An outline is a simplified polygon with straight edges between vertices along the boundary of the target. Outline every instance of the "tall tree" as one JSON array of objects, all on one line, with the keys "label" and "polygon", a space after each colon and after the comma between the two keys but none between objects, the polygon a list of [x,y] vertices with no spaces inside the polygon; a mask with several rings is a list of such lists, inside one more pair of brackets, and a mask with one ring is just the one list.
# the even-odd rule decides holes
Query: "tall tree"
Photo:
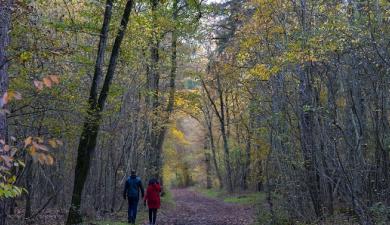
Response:
[{"label": "tall tree", "polygon": [[133,7],[133,1],[129,0],[127,1],[114,44],[112,50],[104,82],[98,100],[97,97],[97,92],[102,73],[102,68],[105,50],[108,36],[108,32],[112,11],[113,0],[107,0],[99,44],[94,76],[92,83],[89,100],[89,105],[88,114],[85,120],[83,130],[80,139],[76,167],[75,172],[74,185],[71,205],[67,220],[68,225],[82,223],[82,217],[80,211],[81,197],[84,186],[89,170],[91,158],[96,146],[96,141],[101,121],[101,116],[109,91],[112,80],[114,76],[121,45],[128,24],[131,11]]},{"label": "tall tree", "polygon": [[151,10],[151,25],[152,33],[149,42],[149,52],[150,56],[149,62],[147,66],[147,91],[148,89],[147,104],[148,108],[151,113],[150,121],[144,121],[149,124],[147,126],[146,154],[148,163],[146,170],[148,177],[153,177],[160,178],[160,173],[159,168],[160,168],[158,143],[158,139],[160,131],[162,128],[159,119],[158,109],[160,105],[160,101],[159,97],[160,93],[160,77],[159,64],[160,60],[159,49],[161,35],[158,29],[158,12],[160,1],[158,0],[150,0]]}]

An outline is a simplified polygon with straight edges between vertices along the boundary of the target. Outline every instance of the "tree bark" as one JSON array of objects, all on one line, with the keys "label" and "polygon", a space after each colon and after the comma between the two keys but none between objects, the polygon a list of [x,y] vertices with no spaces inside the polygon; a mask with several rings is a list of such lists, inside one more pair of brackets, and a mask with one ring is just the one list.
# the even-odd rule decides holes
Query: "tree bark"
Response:
[{"label": "tree bark", "polygon": [[205,122],[207,127],[209,146],[211,153],[212,159],[217,177],[219,184],[219,186],[222,190],[223,186],[223,182],[219,166],[217,161],[216,150],[214,139],[213,128],[212,117],[211,113],[212,113],[209,109],[207,105],[205,105],[203,111]]},{"label": "tree bark", "polygon": [[320,197],[320,183],[318,171],[316,167],[317,159],[317,145],[315,141],[315,132],[314,115],[315,105],[313,101],[313,94],[312,85],[309,72],[302,70],[304,69],[299,68],[298,71],[300,77],[299,92],[299,103],[300,109],[299,120],[300,138],[302,154],[304,159],[304,165],[307,175],[306,179],[306,183],[313,205],[317,217],[322,217],[322,205]]},{"label": "tree bark", "polygon": [[24,218],[26,219],[31,217],[32,213],[32,196],[33,192],[32,188],[32,184],[31,184],[33,176],[33,162],[29,155],[27,155],[26,172],[26,188],[27,192],[26,196],[25,213]]},{"label": "tree bark", "polygon": [[208,140],[207,135],[204,140],[204,149],[205,161],[206,179],[206,187],[207,189],[211,189],[212,187],[211,172],[210,157],[210,153],[206,150],[208,150]]},{"label": "tree bark", "polygon": [[[7,92],[8,88],[8,64],[7,53],[6,51],[9,44],[9,32],[11,24],[11,12],[13,4],[13,0],[0,0],[0,99]],[[7,120],[5,112],[0,112],[0,140],[7,141]],[[0,199],[0,225],[6,225],[6,199]],[[3,101],[1,104],[0,109],[3,110],[5,105]],[[4,145],[0,144],[0,148],[2,149]],[[0,163],[0,166],[3,166],[3,163]],[[0,154],[4,154],[3,152]]]},{"label": "tree bark", "polygon": [[224,155],[225,164],[227,175],[226,173],[228,185],[228,191],[230,192],[234,191],[233,190],[232,171],[230,163],[230,151],[228,141],[228,132],[226,124],[225,111],[227,107],[227,106],[223,100],[223,92],[220,79],[219,72],[217,75],[217,88],[219,96],[220,102],[220,112],[219,116],[220,122],[220,128],[223,141]]}]

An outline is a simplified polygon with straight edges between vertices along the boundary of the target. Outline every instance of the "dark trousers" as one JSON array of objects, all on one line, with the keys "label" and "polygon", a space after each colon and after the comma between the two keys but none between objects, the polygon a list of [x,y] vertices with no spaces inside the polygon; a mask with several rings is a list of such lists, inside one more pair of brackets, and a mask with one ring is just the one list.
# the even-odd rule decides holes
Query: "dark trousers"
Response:
[{"label": "dark trousers", "polygon": [[155,224],[156,224],[157,213],[157,209],[155,209],[149,208],[149,223],[154,225]]},{"label": "dark trousers", "polygon": [[137,210],[139,199],[138,197],[128,197],[128,222],[133,223],[135,223],[136,220]]}]

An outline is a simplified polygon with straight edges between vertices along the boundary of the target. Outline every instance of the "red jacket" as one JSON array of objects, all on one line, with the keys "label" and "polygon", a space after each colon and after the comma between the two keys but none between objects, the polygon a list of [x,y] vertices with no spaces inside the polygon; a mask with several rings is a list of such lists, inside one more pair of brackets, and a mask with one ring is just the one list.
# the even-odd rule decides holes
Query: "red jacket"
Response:
[{"label": "red jacket", "polygon": [[159,184],[150,184],[152,185],[148,185],[144,199],[146,202],[147,200],[148,208],[156,209],[160,208],[160,196],[161,188]]}]

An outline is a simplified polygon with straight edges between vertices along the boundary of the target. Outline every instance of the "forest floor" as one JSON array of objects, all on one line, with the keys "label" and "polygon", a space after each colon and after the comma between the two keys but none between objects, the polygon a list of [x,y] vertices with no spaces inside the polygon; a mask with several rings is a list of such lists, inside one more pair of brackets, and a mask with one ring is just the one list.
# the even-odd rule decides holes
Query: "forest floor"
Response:
[{"label": "forest floor", "polygon": [[[174,189],[168,192],[162,199],[162,206],[158,213],[157,225],[254,225],[256,208],[253,203],[257,197],[251,194],[232,196],[212,189],[208,190],[187,188],[183,189]],[[9,225],[35,224],[46,225],[63,225],[66,213],[64,212],[52,209],[48,209],[37,217],[30,224],[23,220],[23,210],[18,207],[16,215],[12,216],[9,221]],[[82,225],[129,225],[126,222],[128,212],[124,209],[107,217],[102,217],[96,220],[92,219]],[[140,201],[137,218],[137,225],[148,225],[147,210]]]},{"label": "forest floor", "polygon": [[212,225],[246,225],[253,224],[254,218],[254,211],[252,206],[235,203],[228,203],[220,199],[207,197],[197,192],[190,189],[176,189],[172,191],[176,206],[172,210],[166,211],[160,214],[160,218],[157,225],[201,225],[205,224]]}]

